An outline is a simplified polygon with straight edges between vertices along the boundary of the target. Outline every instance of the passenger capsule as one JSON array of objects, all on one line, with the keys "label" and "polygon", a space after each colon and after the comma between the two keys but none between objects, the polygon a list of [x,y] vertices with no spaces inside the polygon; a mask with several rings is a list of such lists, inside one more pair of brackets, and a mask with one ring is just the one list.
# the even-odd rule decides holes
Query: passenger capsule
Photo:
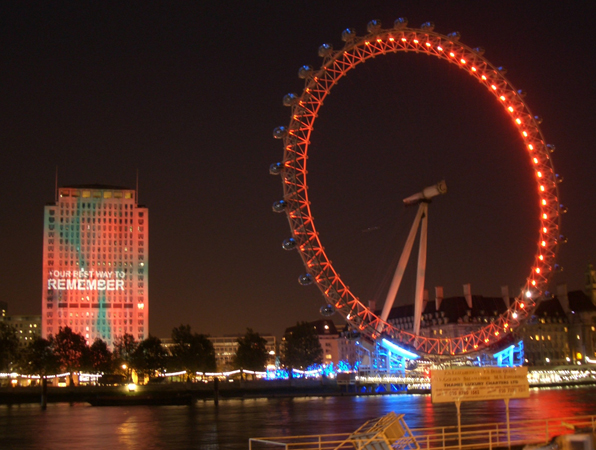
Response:
[{"label": "passenger capsule", "polygon": [[461,38],[461,34],[459,32],[455,31],[448,34],[447,37],[453,42],[457,42]]},{"label": "passenger capsule", "polygon": [[505,75],[507,73],[507,69],[505,67],[501,66],[500,66],[496,69],[503,75]]},{"label": "passenger capsule", "polygon": [[421,25],[421,29],[422,29],[426,31],[431,31],[434,29],[435,25],[433,22],[426,22]]},{"label": "passenger capsule", "polygon": [[332,304],[328,304],[321,307],[320,310],[321,315],[328,317],[334,314],[335,313],[335,309]]},{"label": "passenger capsule", "polygon": [[566,214],[568,212],[568,208],[562,204],[560,204],[559,207],[559,212],[563,214]]},{"label": "passenger capsule", "polygon": [[284,240],[282,244],[282,248],[287,251],[292,250],[296,247],[297,244],[294,238],[289,238],[285,240]]},{"label": "passenger capsule", "polygon": [[559,184],[563,182],[564,181],[564,177],[562,175],[558,174],[555,175],[556,181]]},{"label": "passenger capsule", "polygon": [[286,208],[287,206],[287,202],[283,200],[278,200],[280,201],[275,201],[272,206],[273,213],[274,212],[279,213],[283,212]]},{"label": "passenger capsule", "polygon": [[485,49],[482,47],[477,47],[473,49],[474,52],[480,56],[481,56],[485,53]]},{"label": "passenger capsule", "polygon": [[367,31],[372,34],[372,33],[376,33],[381,27],[381,22],[378,20],[371,20],[367,25]]},{"label": "passenger capsule", "polygon": [[298,74],[299,78],[304,79],[308,78],[312,75],[313,69],[310,65],[304,65],[299,68]]},{"label": "passenger capsule", "polygon": [[554,152],[556,148],[555,145],[551,144],[547,144],[546,146],[548,151],[551,153],[553,153]]},{"label": "passenger capsule", "polygon": [[563,271],[563,267],[561,265],[557,264],[554,265],[554,270],[557,272],[561,272]]},{"label": "passenger capsule", "polygon": [[283,98],[283,105],[288,107],[292,106],[297,102],[298,98],[296,94],[292,93],[287,93]]},{"label": "passenger capsule", "polygon": [[356,36],[355,30],[350,28],[346,28],[342,33],[341,37],[342,41],[346,42],[350,42],[354,40]]},{"label": "passenger capsule", "polygon": [[568,242],[568,240],[566,236],[562,235],[560,235],[558,241],[558,243],[563,243],[563,244]]},{"label": "passenger capsule", "polygon": [[298,280],[299,284],[303,286],[307,286],[313,284],[314,280],[311,274],[307,273],[299,276]]},{"label": "passenger capsule", "polygon": [[283,168],[283,164],[281,162],[277,162],[270,165],[269,169],[269,173],[272,175],[279,175],[281,172]]},{"label": "passenger capsule", "polygon": [[332,44],[327,43],[323,43],[319,48],[318,51],[318,55],[321,57],[326,57],[330,55],[333,51],[333,47]]},{"label": "passenger capsule", "polygon": [[276,127],[273,131],[273,137],[276,139],[282,139],[286,136],[287,132],[287,128],[284,126],[278,126],[280,127]]},{"label": "passenger capsule", "polygon": [[399,18],[394,21],[394,29],[399,30],[403,29],[403,28],[407,27],[408,23],[408,19],[406,18]]},{"label": "passenger capsule", "polygon": [[520,90],[517,91],[517,93],[521,98],[525,98],[527,94],[525,91],[520,89]]},{"label": "passenger capsule", "polygon": [[538,116],[534,116],[534,119],[537,124],[541,124],[543,120],[542,117]]}]

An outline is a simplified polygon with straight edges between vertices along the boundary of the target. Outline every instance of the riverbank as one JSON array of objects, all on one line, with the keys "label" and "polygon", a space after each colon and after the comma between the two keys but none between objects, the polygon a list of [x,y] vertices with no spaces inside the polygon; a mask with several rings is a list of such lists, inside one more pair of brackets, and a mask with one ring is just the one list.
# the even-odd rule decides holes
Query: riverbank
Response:
[{"label": "riverbank", "polygon": [[[128,386],[97,386],[47,387],[47,402],[52,403],[64,402],[69,403],[81,402],[104,403],[106,399],[112,399],[114,404],[126,404],[127,400],[132,404],[170,404],[183,403],[182,399],[187,399],[186,404],[201,400],[206,401],[210,400],[234,398],[273,398],[347,396],[358,396],[408,394],[430,394],[430,390],[424,389],[404,390],[397,392],[377,392],[373,390],[362,391],[354,386],[349,389],[345,386],[338,385],[336,381],[331,379],[315,380],[295,379],[291,380],[259,380],[227,382],[220,382],[215,390],[213,382],[205,383],[191,383],[181,382],[150,384],[136,387],[136,391],[129,391]],[[41,403],[41,386],[31,386],[29,387],[0,387],[0,404]],[[584,386],[594,386],[595,382],[579,382],[572,384],[560,384],[554,383],[538,386],[543,388]]]},{"label": "riverbank", "polygon": [[[193,401],[232,398],[265,398],[311,396],[340,395],[355,395],[343,392],[334,380],[261,380],[238,382],[219,382],[216,390],[213,383],[192,383],[180,382],[152,384],[137,386],[135,391],[130,391],[128,386],[84,386],[56,387],[48,386],[47,391],[47,402],[51,403],[64,402],[70,403],[79,402],[94,402],[98,399],[112,398],[116,401],[120,399],[130,399],[131,403],[143,398],[155,400],[154,404],[164,404],[168,398],[175,399],[183,396],[190,397]],[[0,404],[41,403],[41,386],[17,387],[0,387]]]}]

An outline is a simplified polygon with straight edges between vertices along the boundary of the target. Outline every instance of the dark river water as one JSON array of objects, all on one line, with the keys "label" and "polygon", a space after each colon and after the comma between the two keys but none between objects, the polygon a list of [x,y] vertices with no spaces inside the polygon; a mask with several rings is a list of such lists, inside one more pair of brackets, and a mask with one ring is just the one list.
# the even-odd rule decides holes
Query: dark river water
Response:
[{"label": "dark river water", "polygon": [[[432,404],[430,395],[389,395],[379,396],[273,399],[222,400],[217,407],[210,401],[199,401],[193,406],[161,406],[93,407],[85,403],[65,404],[49,404],[46,412],[33,404],[10,406],[0,405],[0,449],[54,449],[59,450],[82,449],[203,449],[207,450],[248,449],[248,438],[253,437],[339,433],[352,432],[366,421],[393,411],[404,414],[409,428],[457,425],[456,407],[452,404]],[[562,389],[532,390],[529,399],[510,400],[510,420],[557,418],[596,414],[596,387]],[[462,424],[506,421],[506,409],[503,401],[462,403]]]}]

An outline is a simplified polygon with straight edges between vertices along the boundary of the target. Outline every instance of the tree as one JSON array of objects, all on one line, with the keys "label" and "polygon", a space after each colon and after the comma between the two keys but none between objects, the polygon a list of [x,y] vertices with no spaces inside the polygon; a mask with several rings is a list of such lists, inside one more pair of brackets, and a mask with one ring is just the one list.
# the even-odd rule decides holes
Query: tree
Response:
[{"label": "tree", "polygon": [[4,322],[0,321],[0,371],[11,372],[13,367],[16,363],[19,355],[19,342],[16,331],[12,326]]},{"label": "tree", "polygon": [[114,349],[113,356],[115,364],[119,369],[123,370],[128,379],[130,379],[130,373],[133,355],[138,346],[138,343],[131,334],[125,333],[125,334],[117,338],[114,343]]},{"label": "tree", "polygon": [[317,333],[314,327],[306,322],[299,322],[287,332],[283,339],[281,361],[284,366],[291,370],[294,368],[305,369],[314,364],[318,364],[322,363],[323,351],[319,341]]},{"label": "tree", "polygon": [[172,339],[175,345],[172,347],[173,365],[178,370],[186,370],[189,379],[197,372],[207,372],[216,370],[216,361],[214,348],[212,343],[205,334],[192,333],[190,325],[181,325],[172,329]]},{"label": "tree", "polygon": [[266,367],[268,356],[266,345],[267,341],[251,329],[247,328],[246,334],[242,337],[237,339],[238,344],[238,348],[233,360],[234,367],[238,369],[246,369],[256,371],[261,371]]},{"label": "tree", "polygon": [[71,386],[73,384],[73,372],[81,370],[89,360],[89,348],[83,335],[72,331],[71,327],[60,327],[59,331],[53,341],[54,353],[57,359],[61,371],[65,371],[70,373],[69,378]]},{"label": "tree", "polygon": [[54,352],[54,346],[53,339],[48,340],[40,337],[28,343],[22,352],[19,365],[22,372],[26,374],[44,376],[50,374],[55,374],[58,370],[59,366],[57,358]]},{"label": "tree", "polygon": [[166,365],[167,353],[163,347],[159,338],[149,335],[149,337],[140,342],[131,357],[131,364],[139,376],[139,379],[143,379],[147,376],[152,376],[155,372],[164,370]]},{"label": "tree", "polygon": [[110,373],[113,368],[113,356],[108,347],[106,342],[99,338],[96,338],[93,343],[89,348],[90,366],[94,372],[99,373],[103,372],[106,373]]}]

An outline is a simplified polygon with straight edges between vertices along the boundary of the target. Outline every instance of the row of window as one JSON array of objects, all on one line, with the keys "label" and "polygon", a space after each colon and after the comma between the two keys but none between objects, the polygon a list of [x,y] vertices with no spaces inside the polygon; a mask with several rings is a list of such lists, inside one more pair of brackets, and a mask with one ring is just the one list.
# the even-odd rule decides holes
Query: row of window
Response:
[{"label": "row of window", "polygon": [[[56,315],[58,317],[92,318],[92,320],[95,316],[95,312],[90,312],[82,313],[74,312],[58,311]],[[107,317],[109,319],[113,317],[116,318],[121,318],[134,317],[133,312],[121,311],[117,312],[108,312],[98,313],[97,316],[100,319]],[[52,318],[55,314],[52,312],[47,312],[47,317]],[[136,316],[142,318],[143,316],[143,312],[138,312]]]},{"label": "row of window", "polygon": [[[110,202],[94,202],[90,203],[80,202],[74,202],[61,201],[59,204],[60,209],[77,209],[79,210],[87,208],[88,209],[109,209],[122,210],[122,203]],[[133,203],[127,201],[124,205],[124,210],[132,210],[135,208]],[[50,208],[50,215],[54,215],[54,209]]]},{"label": "row of window", "polygon": [[65,189],[60,191],[60,197],[63,198],[73,197],[76,198],[82,197],[83,198],[100,198],[109,199],[113,198],[118,199],[134,199],[134,191],[120,191],[80,190],[71,190]]}]

